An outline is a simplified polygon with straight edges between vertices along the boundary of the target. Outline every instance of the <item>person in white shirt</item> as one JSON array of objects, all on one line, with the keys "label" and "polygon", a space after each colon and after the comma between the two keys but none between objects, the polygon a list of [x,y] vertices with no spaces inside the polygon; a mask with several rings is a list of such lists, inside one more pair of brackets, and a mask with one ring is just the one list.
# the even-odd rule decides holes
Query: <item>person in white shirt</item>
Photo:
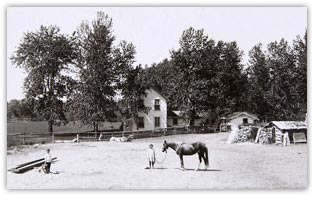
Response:
[{"label": "person in white shirt", "polygon": [[149,162],[149,167],[150,169],[154,169],[154,164],[156,159],[155,156],[155,151],[153,147],[153,144],[151,144],[150,143],[149,148],[147,152],[147,154]]},{"label": "person in white shirt", "polygon": [[44,157],[44,161],[45,161],[44,165],[45,167],[45,171],[47,174],[50,173],[50,169],[52,160],[52,157],[50,153],[50,149],[48,149],[47,148],[46,153]]}]

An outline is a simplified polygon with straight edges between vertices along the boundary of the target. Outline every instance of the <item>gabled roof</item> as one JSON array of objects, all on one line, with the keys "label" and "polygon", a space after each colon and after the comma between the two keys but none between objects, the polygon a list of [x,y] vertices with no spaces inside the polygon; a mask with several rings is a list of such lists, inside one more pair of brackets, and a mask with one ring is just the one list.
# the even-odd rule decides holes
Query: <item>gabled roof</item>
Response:
[{"label": "gabled roof", "polygon": [[151,86],[149,89],[150,91],[150,89],[153,90],[161,96],[166,100],[168,99],[161,93],[161,92],[157,90],[157,88]]},{"label": "gabled roof", "polygon": [[270,122],[267,126],[264,127],[270,127],[271,125],[275,125],[277,127],[282,130],[292,130],[307,129],[307,125],[306,122],[300,121],[274,121]]},{"label": "gabled roof", "polygon": [[[227,119],[233,119],[241,115],[245,115],[250,117],[256,120],[259,120],[258,116],[257,116],[254,114],[247,112],[235,112],[231,114],[230,114],[225,117]],[[222,116],[221,119],[223,118]]]}]

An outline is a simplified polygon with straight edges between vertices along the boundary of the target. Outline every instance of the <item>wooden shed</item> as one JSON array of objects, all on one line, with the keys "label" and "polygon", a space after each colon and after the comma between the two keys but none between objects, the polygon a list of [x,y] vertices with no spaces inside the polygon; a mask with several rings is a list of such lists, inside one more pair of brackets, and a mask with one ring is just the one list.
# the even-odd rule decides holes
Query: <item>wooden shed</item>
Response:
[{"label": "wooden shed", "polygon": [[267,129],[268,133],[270,133],[271,137],[271,143],[275,143],[278,144],[283,143],[283,135],[287,132],[290,140],[290,143],[305,142],[307,141],[307,123],[303,121],[273,121],[269,123],[263,128]]}]

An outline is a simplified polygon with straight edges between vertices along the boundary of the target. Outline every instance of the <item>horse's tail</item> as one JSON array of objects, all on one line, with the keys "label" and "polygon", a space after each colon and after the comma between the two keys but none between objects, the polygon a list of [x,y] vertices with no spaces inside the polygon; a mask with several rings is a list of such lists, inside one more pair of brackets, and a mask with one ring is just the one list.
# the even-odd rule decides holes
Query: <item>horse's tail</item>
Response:
[{"label": "horse's tail", "polygon": [[205,164],[208,168],[209,167],[209,163],[208,154],[208,149],[205,145],[205,153],[204,151],[205,157]]}]

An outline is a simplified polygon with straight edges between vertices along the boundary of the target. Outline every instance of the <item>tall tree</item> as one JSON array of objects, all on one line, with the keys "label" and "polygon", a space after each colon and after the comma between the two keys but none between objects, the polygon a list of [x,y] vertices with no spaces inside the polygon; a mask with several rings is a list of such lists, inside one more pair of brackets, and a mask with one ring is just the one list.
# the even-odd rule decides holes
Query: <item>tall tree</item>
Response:
[{"label": "tall tree", "polygon": [[98,12],[95,21],[94,19],[90,25],[88,22],[82,22],[81,26],[78,29],[78,42],[80,54],[78,61],[78,74],[79,81],[75,92],[72,97],[71,104],[72,108],[76,113],[76,117],[86,123],[94,125],[94,129],[97,134],[98,130],[98,123],[101,121],[109,120],[115,117],[114,111],[116,108],[115,97],[117,93],[119,80],[121,79],[121,73],[126,64],[129,64],[133,62],[135,51],[133,45],[123,42],[118,46],[114,46],[114,42],[115,38],[113,34],[112,25],[112,19],[107,15],[102,12]]},{"label": "tall tree", "polygon": [[244,86],[248,83],[246,75],[243,71],[243,66],[241,62],[242,53],[237,46],[236,42],[226,43],[222,41],[216,42],[208,37],[203,30],[197,30],[190,28],[183,32],[180,42],[180,48],[176,50],[171,51],[171,58],[168,60],[164,60],[160,63],[151,65],[153,66],[146,69],[146,74],[149,82],[159,89],[168,99],[168,105],[173,109],[182,110],[185,114],[187,119],[193,119],[201,111],[206,117],[206,121],[212,123],[221,115],[227,112],[234,110],[243,109],[245,104],[242,98],[244,90]]},{"label": "tall tree", "polygon": [[266,55],[262,48],[262,44],[258,44],[252,48],[249,53],[249,65],[248,69],[249,79],[249,89],[248,96],[249,100],[248,101],[250,106],[249,107],[253,113],[258,114],[261,120],[267,121],[268,117],[271,115],[270,106],[267,99],[267,95],[271,85],[270,82],[270,74],[269,69],[267,63]]},{"label": "tall tree", "polygon": [[282,39],[278,42],[276,41],[269,44],[268,47],[268,65],[270,69],[271,88],[269,94],[269,102],[272,107],[272,112],[271,117],[275,120],[293,120],[296,118],[295,115],[299,110],[297,99],[296,85],[294,82],[297,74],[296,71],[296,61],[292,49],[289,45],[288,42]]},{"label": "tall tree", "polygon": [[25,34],[21,42],[11,59],[13,63],[26,70],[27,76],[24,81],[24,89],[26,93],[26,98],[34,100],[37,102],[36,109],[41,115],[43,115],[48,122],[48,130],[51,134],[53,131],[53,123],[58,119],[65,119],[64,112],[64,105],[63,101],[69,92],[69,87],[71,86],[72,80],[67,73],[70,64],[73,64],[76,57],[76,45],[73,38],[60,33],[60,29],[55,26],[41,26],[37,32],[29,32]]},{"label": "tall tree", "polygon": [[177,82],[176,86],[173,87],[173,94],[175,94],[174,102],[178,105],[179,109],[184,112],[187,120],[193,119],[202,108],[202,104],[205,99],[204,95],[199,93],[205,88],[205,84],[202,79],[198,78],[198,74],[202,67],[202,51],[206,48],[208,39],[203,30],[197,30],[190,28],[183,32],[182,36],[179,42],[180,48],[171,52],[171,56],[172,62],[174,69],[177,74],[176,78]]},{"label": "tall tree", "polygon": [[243,65],[241,64],[242,52],[238,47],[236,42],[232,42],[228,43],[224,43],[221,54],[219,64],[218,76],[220,84],[220,95],[219,100],[221,100],[220,105],[224,107],[226,112],[232,112],[241,110],[242,108],[241,96],[246,88],[243,86],[243,82],[242,78],[245,76],[242,73],[243,69]]},{"label": "tall tree", "polygon": [[301,119],[305,118],[305,115],[307,111],[307,30],[302,38],[298,36],[294,41],[293,44],[293,48],[296,61],[296,77],[294,82],[296,83],[296,90],[298,98],[298,108],[300,109],[298,113],[298,117],[297,118]]}]

